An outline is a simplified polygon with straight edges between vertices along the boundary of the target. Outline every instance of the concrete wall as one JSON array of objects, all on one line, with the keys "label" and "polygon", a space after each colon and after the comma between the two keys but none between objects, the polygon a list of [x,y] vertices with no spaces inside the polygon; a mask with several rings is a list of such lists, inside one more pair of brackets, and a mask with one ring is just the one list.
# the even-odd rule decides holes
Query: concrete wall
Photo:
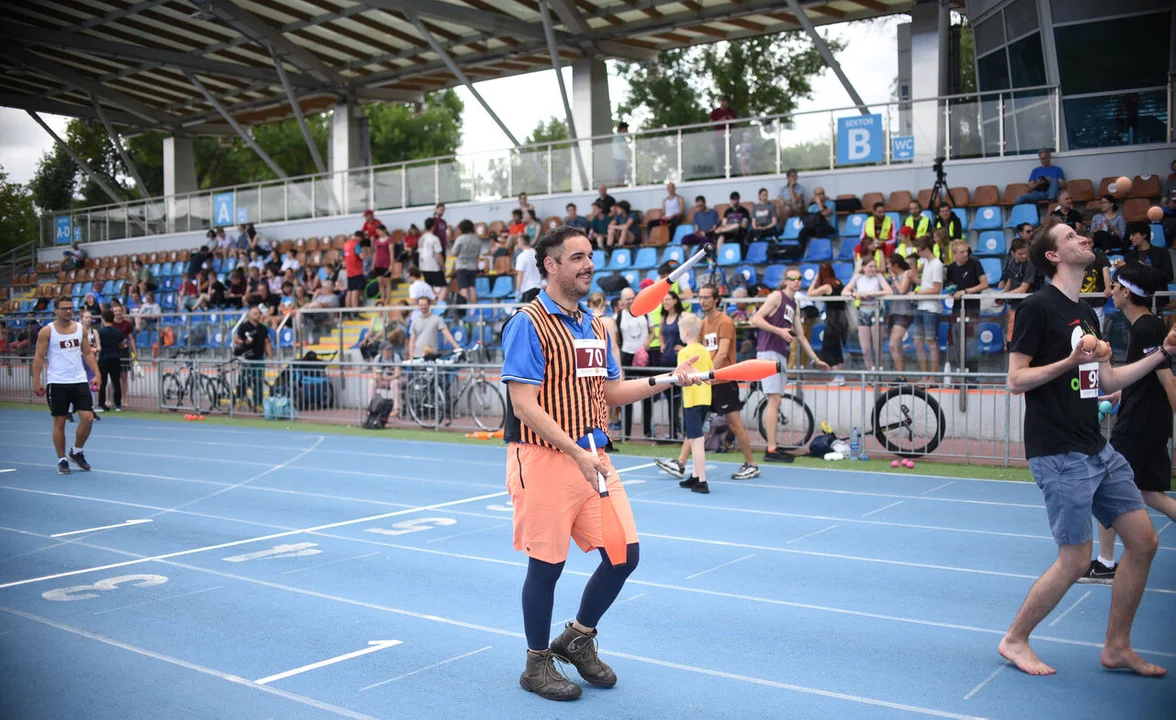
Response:
[{"label": "concrete wall", "polygon": [[[907,189],[913,193],[934,185],[934,174],[929,163],[804,172],[799,179],[811,193],[814,187],[823,186],[830,197]],[[1054,163],[1063,169],[1068,178],[1088,178],[1097,183],[1104,176],[1159,174],[1165,180],[1176,155],[1176,147],[1151,146],[1144,148],[1122,148],[1061,153],[1054,156]],[[1035,154],[1015,157],[950,161],[945,165],[949,185],[970,188],[990,184],[1002,189],[1009,183],[1025,181],[1038,162]],[[730,191],[739,191],[744,201],[753,201],[759,188],[766,187],[774,198],[783,183],[783,176],[758,176],[751,178],[737,178],[678,183],[678,193],[691,201],[698,194],[706,196],[709,206],[727,202]],[[273,241],[347,233],[363,225],[360,214],[256,225],[260,233]],[[85,245],[92,257],[198,247],[206,240],[202,231],[160,236],[123,239]],[[513,198],[498,201],[448,204],[445,218],[452,226],[465,218],[478,223],[509,219],[511,209],[518,205]],[[563,216],[566,203],[574,201],[583,214],[590,206],[596,191],[529,197],[540,218]],[[662,186],[647,186],[633,189],[616,189],[609,191],[617,200],[624,199],[640,210],[658,207],[665,192]],[[376,214],[390,229],[407,228],[412,222],[421,225],[432,212],[432,206],[380,211]],[[55,261],[61,259],[61,248],[45,248],[38,252],[38,261]]]}]

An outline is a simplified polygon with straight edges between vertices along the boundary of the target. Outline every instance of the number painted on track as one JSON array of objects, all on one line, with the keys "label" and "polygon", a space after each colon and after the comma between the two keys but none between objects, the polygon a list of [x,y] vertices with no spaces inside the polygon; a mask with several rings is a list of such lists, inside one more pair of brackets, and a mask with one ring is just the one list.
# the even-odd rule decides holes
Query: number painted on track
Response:
[{"label": "number painted on track", "polygon": [[486,506],[487,511],[488,510],[499,512],[513,512],[513,505],[512,501],[508,499],[504,504],[491,504]]},{"label": "number painted on track", "polygon": [[168,582],[168,578],[164,576],[151,574],[136,574],[113,577],[101,580],[92,584],[73,586],[47,591],[41,595],[45,599],[54,601],[67,602],[97,598],[99,593],[118,589],[120,585],[129,583],[134,587],[144,588],[159,585]]},{"label": "number painted on track", "polygon": [[394,523],[392,528],[369,528],[366,532],[392,536],[397,536],[429,530],[435,527],[444,527],[456,524],[457,520],[453,518],[443,517],[433,517],[431,518],[418,518]]}]

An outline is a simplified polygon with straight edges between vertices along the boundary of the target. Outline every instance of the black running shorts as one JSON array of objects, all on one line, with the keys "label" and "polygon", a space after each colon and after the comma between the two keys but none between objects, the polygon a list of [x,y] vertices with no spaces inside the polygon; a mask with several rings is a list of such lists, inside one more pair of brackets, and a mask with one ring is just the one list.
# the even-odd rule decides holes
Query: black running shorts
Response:
[{"label": "black running shorts", "polygon": [[55,417],[64,417],[71,413],[71,404],[74,411],[92,411],[93,406],[91,390],[88,383],[73,383],[69,384],[51,383],[46,386],[46,398],[51,411],[51,415]]}]

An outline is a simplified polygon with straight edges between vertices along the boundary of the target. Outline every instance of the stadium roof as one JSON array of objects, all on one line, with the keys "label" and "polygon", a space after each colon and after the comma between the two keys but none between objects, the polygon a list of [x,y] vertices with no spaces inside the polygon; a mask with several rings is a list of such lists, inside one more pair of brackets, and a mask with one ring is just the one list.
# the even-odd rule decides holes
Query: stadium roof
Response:
[{"label": "stadium roof", "polygon": [[[190,134],[233,133],[217,105],[243,126],[292,116],[292,96],[304,112],[322,111],[348,97],[360,102],[417,100],[426,92],[462,84],[435,48],[440,47],[473,82],[551,68],[538,0],[38,0],[0,4],[0,106],[95,119],[101,111],[111,123],[131,128]],[[561,60],[566,63],[590,56],[631,60],[651,60],[659,51],[801,28],[783,0],[547,0]],[[815,26],[910,11],[915,0],[797,0]]]}]

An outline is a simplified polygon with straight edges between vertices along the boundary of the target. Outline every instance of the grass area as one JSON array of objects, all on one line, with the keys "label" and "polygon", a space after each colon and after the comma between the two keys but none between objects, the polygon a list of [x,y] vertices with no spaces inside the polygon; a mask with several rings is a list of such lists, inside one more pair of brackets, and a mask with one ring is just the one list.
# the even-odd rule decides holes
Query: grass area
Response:
[{"label": "grass area", "polygon": [[[208,415],[203,424],[273,430],[278,429],[325,435],[346,435],[366,437],[386,437],[410,440],[485,445],[497,442],[466,438],[461,432],[442,432],[413,429],[397,429],[383,432],[367,430],[356,426],[303,422],[283,423],[256,418],[240,418],[215,415]],[[884,459],[871,459],[863,462],[847,460],[839,463],[830,463],[819,458],[797,457],[795,463],[781,467],[806,467],[837,468],[900,474],[911,472],[951,477],[1023,481],[1033,481],[1028,468],[1022,468],[935,462],[917,462],[914,471],[890,467],[891,456]],[[679,446],[662,445],[658,446],[636,443],[617,443],[617,451],[626,455],[655,458],[673,456]],[[124,411],[119,417],[157,421],[186,422],[182,413],[165,413],[134,411]],[[709,458],[719,461],[742,463],[742,454],[736,452],[708,454]],[[43,405],[12,402],[0,402],[0,409],[43,409]]]}]

